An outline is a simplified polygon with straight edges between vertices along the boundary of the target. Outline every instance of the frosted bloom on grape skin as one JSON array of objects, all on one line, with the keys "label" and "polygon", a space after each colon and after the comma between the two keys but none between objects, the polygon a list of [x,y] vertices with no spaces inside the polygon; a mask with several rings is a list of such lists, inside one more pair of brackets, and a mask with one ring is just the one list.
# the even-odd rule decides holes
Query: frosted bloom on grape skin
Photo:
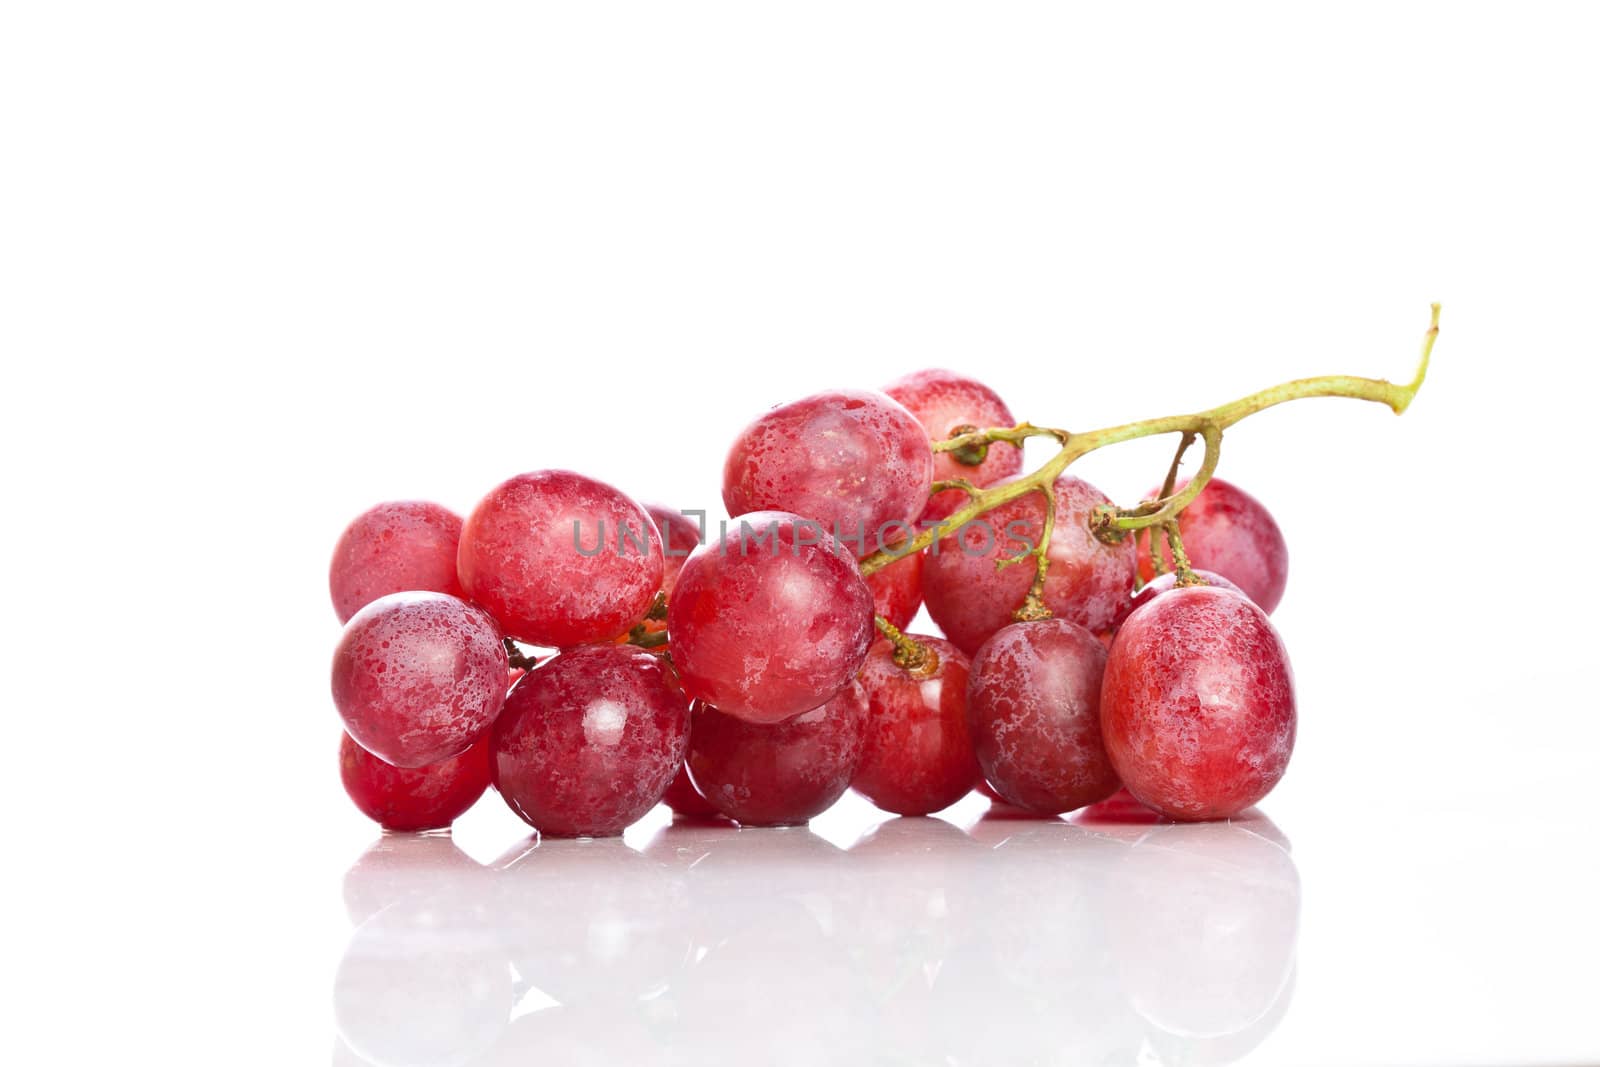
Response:
[{"label": "frosted bloom on grape skin", "polygon": [[495,784],[512,810],[542,834],[554,837],[618,835],[660,801],[681,767],[689,732],[689,702],[662,657],[629,645],[593,645],[566,651],[528,674],[514,688],[491,733]]},{"label": "frosted bloom on grape skin", "polygon": [[358,515],[343,531],[335,547],[329,570],[330,597],[342,625],[365,605],[387,594],[408,591],[429,591],[461,596],[456,560],[463,519],[445,507],[426,501],[383,502]]},{"label": "frosted bloom on grape skin", "polygon": [[[946,441],[961,427],[983,429],[1014,426],[1016,421],[1005,403],[991,388],[976,380],[945,369],[926,369],[903,376],[885,387],[884,392],[905,406],[922,425],[931,441]],[[1022,472],[1023,450],[1004,441],[990,444],[983,461],[974,467],[961,463],[949,452],[934,454],[934,480],[965,479],[982,488]],[[929,520],[945,518],[969,499],[963,491],[951,489],[933,495],[922,517]]]},{"label": "frosted bloom on grape skin", "polygon": [[986,642],[972,662],[967,708],[976,756],[985,778],[1003,801],[1038,814],[1060,814],[1105,800],[1121,787],[1102,740],[1100,720],[1101,689],[1107,654],[1101,642],[1086,629],[1061,618],[1005,626]]},{"label": "frosted bloom on grape skin", "polygon": [[[1013,614],[1027,593],[1036,571],[1030,560],[996,569],[996,561],[1026,551],[1041,538],[1045,506],[1043,496],[1035,491],[995,509],[929,549],[923,572],[923,593],[929,613],[951,641],[971,656],[997,631],[1013,622]],[[1054,615],[1076,623],[1098,635],[1111,629],[1132,592],[1137,562],[1136,550],[1131,537],[1116,545],[1098,541],[1087,524],[1094,508],[1110,500],[1091,484],[1065,474],[1055,481],[1058,511],[1049,550],[1043,601]]]},{"label": "frosted bloom on grape skin", "polygon": [[878,549],[878,537],[890,540],[905,536],[905,530],[891,524],[914,524],[925,509],[934,468],[933,452],[921,424],[904,407],[880,392],[835,389],[777,407],[751,422],[736,438],[724,463],[723,500],[732,517],[760,511],[784,511],[811,519],[846,541],[859,537],[863,543],[849,545],[859,557]]},{"label": "frosted bloom on grape skin", "polygon": [[[1214,477],[1179,516],[1179,532],[1192,567],[1213,572],[1229,580],[1269,615],[1279,605],[1287,584],[1288,548],[1281,530],[1266,506],[1236,485]],[[1154,573],[1148,537],[1139,538],[1139,572],[1148,581]],[[1172,556],[1163,538],[1160,547],[1170,570]],[[1175,483],[1175,492],[1189,485],[1188,478]]]},{"label": "frosted bloom on grape skin", "polygon": [[668,629],[673,660],[688,694],[728,714],[753,722],[774,723],[824,704],[852,681],[874,636],[873,597],[853,558],[815,524],[783,512],[759,512],[732,522],[726,536],[697,550],[685,564],[669,604]]},{"label": "frosted bloom on grape skin", "polygon": [[1229,818],[1257,802],[1282,778],[1292,752],[1297,722],[1292,673],[1283,643],[1262,609],[1237,593],[1215,587],[1187,587],[1162,594],[1130,616],[1117,635],[1108,658],[1101,698],[1102,733],[1113,766],[1134,798],[1173,819],[1194,820]]},{"label": "frosted bloom on grape skin", "polygon": [[395,767],[414,768],[439,762],[467,750],[487,729],[504,703],[509,666],[499,631],[486,612],[455,597],[437,593],[409,592],[388,595],[364,607],[347,625],[333,656],[332,696],[348,733],[366,750]]},{"label": "frosted bloom on grape skin", "polygon": [[489,492],[466,519],[457,556],[461,587],[500,623],[507,636],[536,645],[561,648],[608,640],[624,633],[642,620],[663,583],[664,563],[657,529],[646,510],[611,485],[568,470],[543,470],[515,476]]}]

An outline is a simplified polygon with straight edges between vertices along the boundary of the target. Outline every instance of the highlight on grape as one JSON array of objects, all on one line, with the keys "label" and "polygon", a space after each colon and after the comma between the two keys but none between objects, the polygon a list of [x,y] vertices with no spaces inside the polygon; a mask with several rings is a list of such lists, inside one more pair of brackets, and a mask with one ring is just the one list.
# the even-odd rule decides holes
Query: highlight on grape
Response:
[{"label": "highlight on grape", "polygon": [[[444,829],[490,788],[543,836],[615,836],[663,800],[680,816],[779,826],[807,822],[852,788],[887,813],[932,814],[977,789],[1025,815],[1053,817],[1124,794],[1170,820],[1225,820],[1262,800],[1285,775],[1298,718],[1287,647],[1270,620],[1288,582],[1288,545],[1273,515],[1257,497],[1216,476],[1224,431],[1264,408],[1309,397],[1361,398],[1404,413],[1424,381],[1439,324],[1435,304],[1416,375],[1407,383],[1337,375],[1287,382],[1207,410],[1078,433],[1017,421],[992,388],[949,370],[921,370],[877,391],[841,389],[814,394],[759,415],[732,441],[723,466],[723,502],[731,518],[711,526],[707,512],[636,501],[615,487],[569,470],[520,473],[490,490],[465,518],[431,502],[382,502],[356,517],[337,540],[328,580],[335,613],[345,628],[334,654],[331,692],[342,723],[340,775],[355,806],[391,831]],[[1066,468],[1096,449],[1159,434],[1178,439],[1166,475],[1143,501],[1123,508]],[[1056,445],[1050,460],[1024,474],[1022,444],[1034,438]],[[924,604],[941,635],[904,632]],[[1189,478],[1178,474],[1195,444],[1202,458]]]}]

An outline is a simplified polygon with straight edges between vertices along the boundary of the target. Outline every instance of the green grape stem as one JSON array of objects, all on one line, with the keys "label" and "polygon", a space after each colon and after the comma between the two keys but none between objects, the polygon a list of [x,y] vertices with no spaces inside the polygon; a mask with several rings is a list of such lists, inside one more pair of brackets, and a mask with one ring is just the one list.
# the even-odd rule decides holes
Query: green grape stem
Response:
[{"label": "green grape stem", "polygon": [[[1127,534],[1149,528],[1154,556],[1157,529],[1166,531],[1170,542],[1178,514],[1203,490],[1217,468],[1223,431],[1249,416],[1285,402],[1314,397],[1342,397],[1384,404],[1400,415],[1407,410],[1424,381],[1439,328],[1440,304],[1434,303],[1416,374],[1408,383],[1341,375],[1306,378],[1280,384],[1199,413],[1151,419],[1082,433],[1022,424],[1017,426],[972,430],[932,444],[936,453],[958,451],[967,455],[989,443],[1004,442],[1019,446],[1033,437],[1051,437],[1061,445],[1057,453],[1034,472],[1004,484],[981,490],[939,524],[923,530],[907,544],[895,545],[896,552],[878,551],[859,561],[862,574],[871,575],[911,551],[920,551],[984,514],[1035,491],[1047,496],[1047,530],[1054,517],[1053,483],[1071,463],[1106,446],[1147,437],[1175,433],[1185,435],[1183,448],[1195,436],[1205,444],[1205,457],[1201,466],[1181,492],[1171,493],[1183,447],[1175,459],[1161,496],[1129,509],[1106,508],[1096,513],[1091,525],[1102,540],[1119,540]],[[1036,589],[1042,590],[1047,538],[1034,548],[1038,563],[1037,577],[1018,615],[1029,613]]]}]

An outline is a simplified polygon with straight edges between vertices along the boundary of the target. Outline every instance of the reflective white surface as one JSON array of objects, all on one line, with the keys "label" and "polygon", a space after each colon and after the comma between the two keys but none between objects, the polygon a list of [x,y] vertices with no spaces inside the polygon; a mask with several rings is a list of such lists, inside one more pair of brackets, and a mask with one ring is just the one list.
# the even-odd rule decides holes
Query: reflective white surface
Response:
[{"label": "reflective white surface", "polygon": [[736,1062],[782,1064],[1235,1062],[1273,1033],[1292,1003],[1302,885],[1285,836],[1264,816],[1207,826],[984,817],[964,830],[941,819],[891,819],[842,849],[809,829],[767,830],[682,822],[662,827],[636,848],[622,840],[528,842],[481,866],[445,837],[385,836],[345,875],[345,902],[354,926],[332,985],[340,1062],[392,1065]]},{"label": "reflective white surface", "polygon": [[1598,867],[1588,840],[1562,840],[1559,818],[1528,819],[1513,809],[1474,820],[1414,820],[1397,810],[1338,820],[1306,816],[1307,840],[1257,810],[1231,823],[1175,825],[1114,808],[1062,820],[1008,819],[973,797],[939,819],[885,819],[851,797],[807,829],[767,830],[653,818],[620,840],[522,842],[479,863],[448,836],[381,836],[346,871],[342,895],[351,930],[331,979],[336,1064],[689,1063],[876,1064],[1580,1063],[1600,1056],[1600,1040],[1586,1022],[1597,989],[1584,973],[1600,947],[1600,928],[1589,906]]}]

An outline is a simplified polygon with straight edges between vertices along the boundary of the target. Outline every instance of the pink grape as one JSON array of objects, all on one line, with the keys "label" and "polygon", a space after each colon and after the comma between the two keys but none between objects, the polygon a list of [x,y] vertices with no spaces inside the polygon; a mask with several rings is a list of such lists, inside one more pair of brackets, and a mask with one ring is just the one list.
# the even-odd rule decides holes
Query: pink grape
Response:
[{"label": "pink grape", "polygon": [[661,589],[670,598],[678,574],[688,557],[702,542],[700,527],[696,520],[678,510],[658,504],[645,504],[645,509],[654,523],[660,535],[663,553],[664,567]]},{"label": "pink grape", "polygon": [[[1284,536],[1270,512],[1255,498],[1237,486],[1214,477],[1179,516],[1179,532],[1191,565],[1227,577],[1269,615],[1281,601],[1287,582],[1288,550]],[[1140,573],[1147,581],[1154,573],[1147,535],[1139,537]],[[1171,568],[1171,555],[1163,537],[1161,543],[1163,557]],[[1176,482],[1175,492],[1188,485],[1188,478]]]},{"label": "pink grape", "polygon": [[897,628],[903,630],[916,615],[922,604],[922,577],[924,562],[924,552],[911,553],[866,577],[866,581],[872,593],[875,613],[883,616]]},{"label": "pink grape", "polygon": [[1005,626],[986,642],[972,662],[968,693],[968,716],[977,760],[985,778],[1005,802],[1038,814],[1059,814],[1107,799],[1121,787],[1102,742],[1100,722],[1101,685],[1107,654],[1099,640],[1082,626],[1057,618]]},{"label": "pink grape", "polygon": [[504,703],[509,666],[500,633],[487,613],[452,596],[428,592],[405,592],[387,595],[366,606],[349,621],[335,651],[332,673],[332,696],[348,733],[366,750],[395,767],[416,768],[443,761],[466,751],[488,728]]},{"label": "pink grape", "polygon": [[[1011,623],[1034,578],[1034,563],[1028,559],[997,570],[996,561],[1022,553],[1041,536],[1045,502],[1040,494],[1032,493],[997,508],[931,548],[924,565],[923,590],[928,610],[948,638],[970,655],[998,630]],[[1093,508],[1109,501],[1101,491],[1075,477],[1063,475],[1055,482],[1058,510],[1048,554],[1049,564],[1044,591],[1045,603],[1054,614],[1099,634],[1110,629],[1132,591],[1137,559],[1131,537],[1116,545],[1103,543],[1090,532],[1088,521]]]},{"label": "pink grape", "polygon": [[614,836],[644,815],[661,799],[681,765],[689,735],[689,703],[662,657],[628,645],[594,645],[568,650],[529,673],[515,686],[492,732],[496,787],[515,813],[547,837]]},{"label": "pink grape", "polygon": [[972,790],[980,777],[967,724],[968,657],[944,639],[918,636],[914,639],[938,653],[939,667],[929,678],[917,678],[893,663],[893,648],[886,642],[876,642],[862,667],[860,678],[870,704],[861,761],[851,785],[882,810],[904,815],[926,815],[949,806]]},{"label": "pink grape", "polygon": [[1173,819],[1188,820],[1229,818],[1263,798],[1283,776],[1293,747],[1296,719],[1292,674],[1285,647],[1263,610],[1251,601],[1223,588],[1181,587],[1161,595],[1129,617],[1117,635],[1106,664],[1101,703],[1103,738],[1113,766],[1133,797]]},{"label": "pink grape", "polygon": [[392,592],[429,591],[461,596],[456,565],[457,549],[463,523],[461,517],[440,505],[422,500],[380,503],[355,518],[342,533],[336,545],[329,571],[330,594],[341,625],[367,604]]},{"label": "pink grape", "polygon": [[507,636],[535,645],[560,648],[608,640],[629,630],[643,618],[662,584],[664,565],[658,534],[646,510],[612,486],[570,471],[547,470],[518,475],[492,490],[474,509],[464,525],[457,566],[464,591],[499,621]]},{"label": "pink grape", "polygon": [[[1016,420],[1000,397],[988,385],[944,369],[927,369],[909,374],[885,386],[884,392],[906,407],[921,423],[932,441],[948,440],[961,427],[983,429],[1014,426]],[[1023,450],[1006,442],[990,443],[984,460],[976,466],[963,465],[949,452],[934,455],[934,480],[965,479],[982,488],[1019,473],[1023,464]],[[921,517],[926,520],[944,519],[969,499],[961,490],[945,490],[933,496]]]},{"label": "pink grape", "polygon": [[925,508],[933,475],[933,454],[923,428],[905,408],[880,392],[835,389],[767,411],[739,433],[724,465],[723,500],[732,517],[759,511],[787,511],[818,522],[862,556],[906,535]]},{"label": "pink grape", "polygon": [[342,735],[339,753],[341,780],[350,799],[362,812],[388,830],[413,832],[445,828],[473,805],[489,785],[489,744],[485,735],[463,753],[440,762],[416,768],[396,768],[363,749],[347,733]]},{"label": "pink grape", "polygon": [[669,605],[668,627],[672,657],[688,694],[730,715],[753,722],[774,723],[822,705],[850,683],[861,663],[874,634],[872,595],[852,558],[826,533],[796,515],[762,511],[733,521],[725,536],[697,550],[684,565]]},{"label": "pink grape", "polygon": [[[1150,580],[1132,597],[1126,602],[1115,625],[1119,628],[1129,615],[1160,595],[1175,588],[1177,576],[1175,572],[1169,571]],[[1239,587],[1225,577],[1210,571],[1194,568],[1192,572],[1203,580],[1203,584],[1235,592],[1241,595],[1245,595]]]},{"label": "pink grape", "polygon": [[772,724],[753,723],[725,714],[706,704],[696,704],[686,765],[697,791],[720,812],[745,825],[797,825],[828,809],[847,789],[860,761],[867,708],[865,695],[859,683],[852,682],[825,704],[781,722]]}]

